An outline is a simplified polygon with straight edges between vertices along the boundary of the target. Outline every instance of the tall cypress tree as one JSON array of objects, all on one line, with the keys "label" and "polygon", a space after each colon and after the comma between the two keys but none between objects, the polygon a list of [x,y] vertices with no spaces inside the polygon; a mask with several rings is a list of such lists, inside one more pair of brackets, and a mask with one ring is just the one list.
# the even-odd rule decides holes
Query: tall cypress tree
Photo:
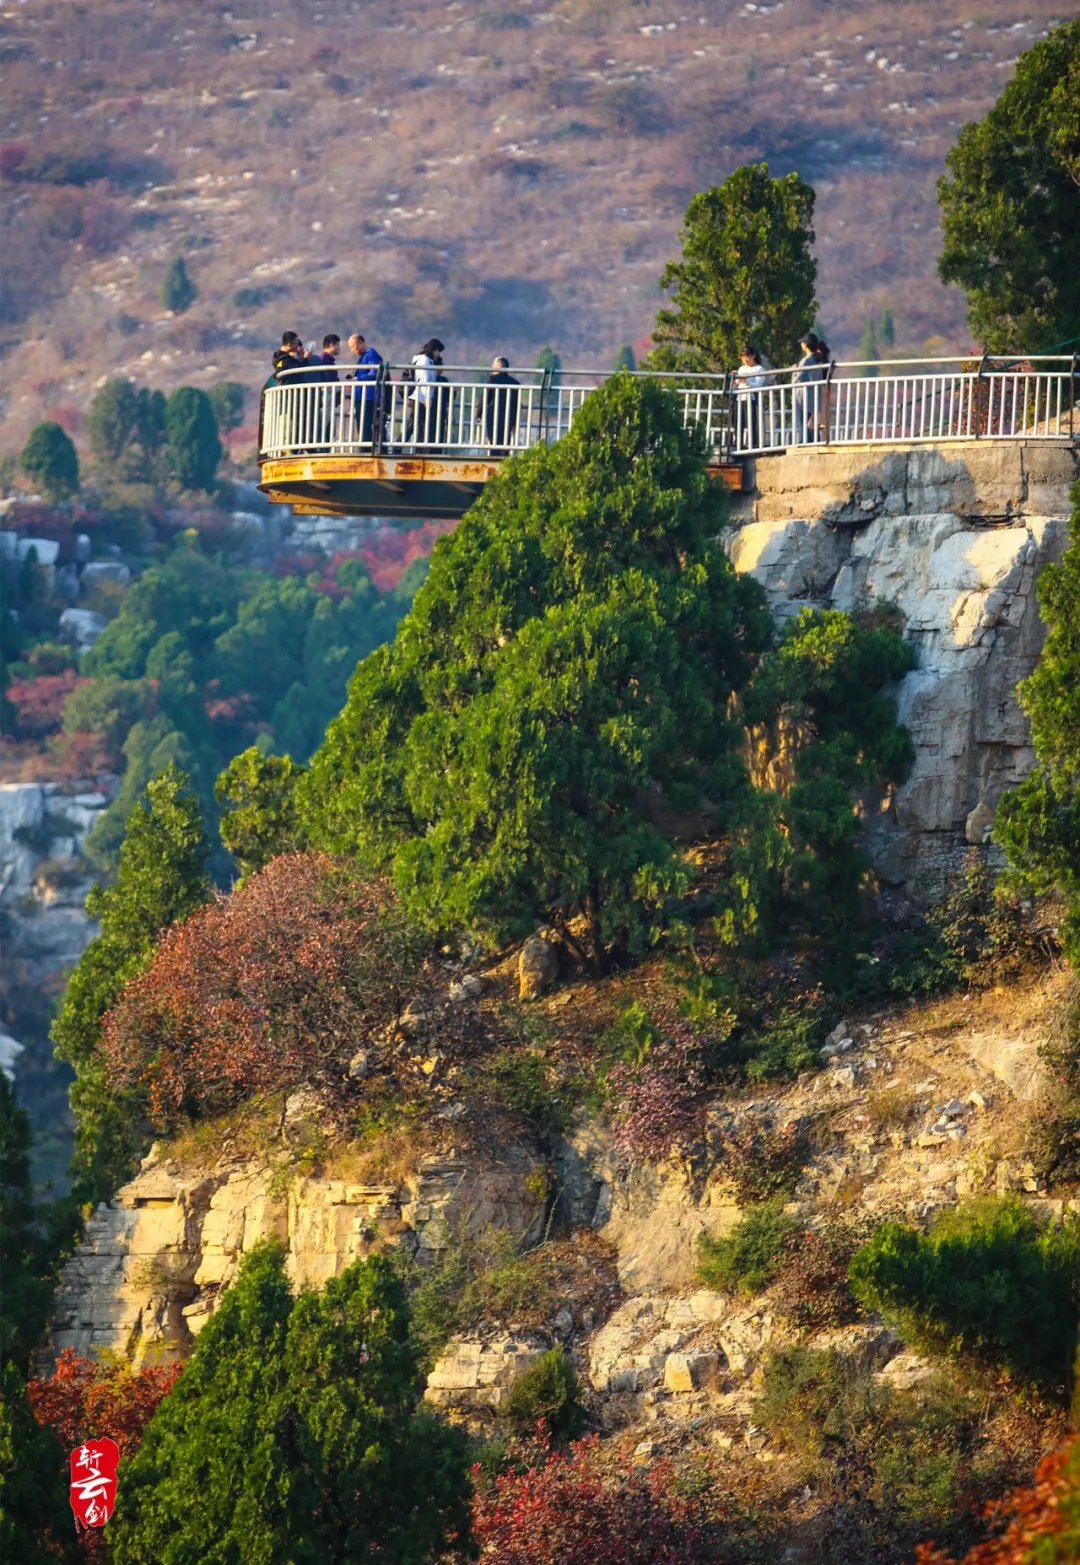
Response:
[{"label": "tall cypress tree", "polygon": [[421,1565],[469,1537],[467,1445],[462,1435],[418,1411],[422,1383],[409,1334],[405,1293],[389,1261],[381,1257],[356,1262],[320,1292],[306,1292],[294,1300],[284,1273],[284,1255],[278,1242],[267,1241],[252,1251],[204,1331],[174,1391],[159,1407],[126,1474],[111,1532],[117,1565],[175,1565],[194,1560],[214,1565],[250,1560],[362,1564],[376,1557],[388,1565]]}]

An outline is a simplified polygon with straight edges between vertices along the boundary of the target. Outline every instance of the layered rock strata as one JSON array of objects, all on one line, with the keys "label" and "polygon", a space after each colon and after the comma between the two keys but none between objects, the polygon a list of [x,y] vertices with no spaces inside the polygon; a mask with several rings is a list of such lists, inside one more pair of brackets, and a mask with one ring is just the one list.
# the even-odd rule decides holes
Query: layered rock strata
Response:
[{"label": "layered rock strata", "polygon": [[916,661],[898,689],[899,714],[915,741],[915,763],[910,777],[887,798],[866,800],[867,840],[883,884],[921,898],[935,894],[970,838],[985,841],[1001,794],[1025,776],[1034,762],[1029,726],[1015,699],[1016,686],[1036,665],[1046,633],[1035,600],[1035,583],[1044,564],[1059,559],[1067,543],[1070,487],[1078,475],[1078,452],[1064,446],[974,444],[889,450],[805,450],[756,461],[750,487],[734,501],[729,549],[734,565],[762,582],[777,615],[788,618],[805,606],[860,612],[895,609]]}]

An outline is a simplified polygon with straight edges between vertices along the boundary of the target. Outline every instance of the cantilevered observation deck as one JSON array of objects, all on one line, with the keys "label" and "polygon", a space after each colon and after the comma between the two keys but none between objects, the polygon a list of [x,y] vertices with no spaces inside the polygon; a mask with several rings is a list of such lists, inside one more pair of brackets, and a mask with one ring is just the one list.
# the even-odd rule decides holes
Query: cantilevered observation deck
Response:
[{"label": "cantilevered observation deck", "polygon": [[[609,377],[591,372],[512,370],[518,386],[490,385],[486,371],[444,366],[435,382],[417,383],[409,367],[382,364],[375,381],[353,382],[348,371],[297,369],[263,392],[260,419],[261,487],[273,501],[288,503],[301,513],[442,518],[462,515],[508,455],[565,436],[587,396]],[[821,365],[808,380],[792,369],[764,371],[754,387],[732,374],[652,374],[678,396],[686,423],[702,427],[713,474],[740,489],[746,459],[782,453],[793,447],[903,446],[974,441],[1080,442],[1080,355],[1052,357],[897,360]]]}]

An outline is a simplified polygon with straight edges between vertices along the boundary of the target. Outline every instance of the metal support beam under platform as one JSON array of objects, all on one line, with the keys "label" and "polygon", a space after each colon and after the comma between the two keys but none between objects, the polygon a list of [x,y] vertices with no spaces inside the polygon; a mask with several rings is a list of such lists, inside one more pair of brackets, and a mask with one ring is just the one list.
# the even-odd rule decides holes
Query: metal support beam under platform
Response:
[{"label": "metal support beam under platform", "polygon": [[[426,520],[461,517],[501,466],[499,458],[414,457],[320,455],[280,458],[263,461],[260,486],[273,502],[290,504],[298,514],[384,516]],[[721,478],[736,492],[744,486],[741,464],[709,467],[710,476]]]}]

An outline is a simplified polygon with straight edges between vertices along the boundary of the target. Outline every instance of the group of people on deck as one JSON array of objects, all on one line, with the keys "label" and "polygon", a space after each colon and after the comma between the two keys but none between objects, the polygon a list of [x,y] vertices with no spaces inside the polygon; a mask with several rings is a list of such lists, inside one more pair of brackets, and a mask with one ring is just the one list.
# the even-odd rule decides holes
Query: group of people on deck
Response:
[{"label": "group of people on deck", "polygon": [[[349,336],[346,346],[355,357],[355,367],[345,375],[345,384],[333,402],[337,437],[366,444],[391,438],[402,447],[421,445],[427,450],[461,442],[458,431],[449,432],[452,408],[448,382],[442,373],[444,345],[438,338],[429,339],[414,356],[396,384],[402,399],[395,418],[395,384],[382,369],[384,359],[358,330]],[[482,437],[492,455],[502,455],[518,444],[520,382],[509,373],[509,360],[497,355],[472,412],[470,433]],[[266,386],[340,382],[343,374],[337,363],[343,346],[339,334],[324,335],[321,353],[312,342],[306,349],[297,332],[286,331],[273,359],[273,372]]]},{"label": "group of people on deck", "polygon": [[[442,373],[444,345],[438,338],[428,339],[393,383],[381,355],[358,330],[346,339],[355,364],[344,376],[343,388],[327,401],[318,440],[384,446],[395,451],[420,447],[429,452],[484,443],[491,455],[503,455],[523,443],[519,437],[520,383],[509,371],[508,359],[497,355],[484,384],[468,405],[453,402],[450,384]],[[733,379],[735,392],[731,405],[732,443],[737,450],[751,451],[779,443],[809,444],[826,437],[827,391],[832,353],[824,340],[811,330],[801,340],[802,357],[790,367],[791,399],[781,389],[782,382],[751,343],[743,347]],[[342,338],[334,332],[324,336],[320,352],[312,342],[306,348],[296,331],[284,332],[267,385],[342,383]]]},{"label": "group of people on deck", "polygon": [[[790,370],[792,385],[796,388],[792,395],[794,419],[794,444],[812,443],[825,434],[823,426],[827,413],[824,385],[828,380],[832,354],[826,342],[811,330],[800,341],[802,356]],[[738,394],[734,402],[735,445],[740,449],[753,450],[762,445],[762,390],[780,384],[755,347],[749,344],[740,349],[741,364],[734,374]],[[782,397],[775,411],[778,420],[782,413]],[[770,415],[774,412],[770,406],[765,412]]]}]

